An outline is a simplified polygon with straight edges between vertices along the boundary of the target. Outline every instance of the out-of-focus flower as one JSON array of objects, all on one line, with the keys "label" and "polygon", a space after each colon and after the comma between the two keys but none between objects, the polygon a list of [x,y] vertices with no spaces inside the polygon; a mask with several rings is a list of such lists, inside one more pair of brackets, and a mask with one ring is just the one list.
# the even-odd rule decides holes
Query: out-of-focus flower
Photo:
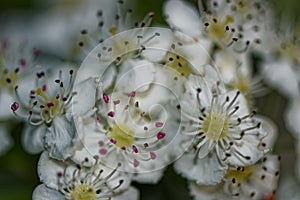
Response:
[{"label": "out-of-focus flower", "polygon": [[299,60],[300,52],[298,39],[299,37],[299,24],[294,24],[290,25],[290,22],[287,23],[291,26],[287,27],[285,26],[275,34],[269,36],[275,41],[272,44],[271,52],[265,56],[261,67],[262,67],[261,71],[265,78],[266,82],[275,88],[284,95],[288,98],[292,98],[298,94],[298,86],[300,74],[299,66],[300,64]]},{"label": "out-of-focus flower", "polygon": [[44,2],[41,6],[43,10],[39,13],[36,14],[31,26],[29,27],[32,29],[31,34],[35,39],[34,42],[39,46],[49,53],[56,56],[77,61],[81,61],[78,57],[79,49],[73,47],[78,46],[76,40],[78,37],[83,26],[87,28],[91,27],[95,24],[97,24],[98,18],[96,14],[100,8],[108,12],[107,13],[106,18],[110,19],[115,12],[114,4],[109,0],[94,0],[78,1],[76,0],[71,2],[61,1],[52,1]]},{"label": "out-of-focus flower", "polygon": [[[239,91],[235,92],[220,93],[218,90],[218,84],[210,85],[206,85],[205,81],[199,77],[190,75],[186,87],[186,91],[181,102],[181,109],[183,117],[182,122],[181,131],[183,135],[190,136],[189,140],[193,140],[192,145],[187,154],[182,156],[175,164],[175,169],[181,174],[191,180],[195,180],[199,184],[211,185],[220,182],[224,175],[228,165],[241,166],[251,165],[258,161],[264,154],[262,140],[267,134],[261,127],[261,122],[257,121],[253,116],[256,112],[249,112],[246,102],[242,95]],[[196,105],[192,108],[190,105]]]},{"label": "out-of-focus flower", "polygon": [[15,101],[15,95],[14,90],[17,84],[28,84],[30,80],[28,78],[31,73],[35,71],[36,65],[36,58],[40,51],[36,48],[32,47],[29,42],[15,37],[5,39],[1,39],[0,44],[0,111],[0,126],[1,148],[0,152],[3,154],[11,147],[13,143],[11,138],[8,132],[10,123],[9,124],[9,120],[13,118],[13,114],[10,109],[18,110],[19,104],[15,103],[11,108],[11,102]]},{"label": "out-of-focus flower", "polygon": [[86,167],[84,161],[79,165],[75,165],[71,163],[59,162],[48,157],[47,153],[43,153],[39,161],[38,170],[40,179],[43,184],[37,186],[33,194],[33,199],[36,200],[62,199],[77,200],[83,199],[98,200],[105,200],[110,199],[114,200],[129,199],[138,199],[138,191],[130,186],[130,180],[127,175],[118,172],[119,164],[113,169],[108,168],[102,165],[100,159],[95,156],[93,166],[89,167]]},{"label": "out-of-focus flower", "polygon": [[31,46],[27,41],[22,41],[16,38],[6,39],[2,39],[0,43],[0,105],[1,110],[0,119],[2,120],[13,117],[13,115],[10,111],[10,105],[14,98],[14,92],[16,85],[21,84],[28,84],[29,80],[28,79],[29,75],[33,73],[37,67],[36,58],[39,54],[40,50]]},{"label": "out-of-focus flower", "polygon": [[218,198],[227,199],[253,199],[258,200],[267,199],[271,195],[275,193],[279,176],[279,163],[280,157],[273,155],[268,155],[262,159],[256,164],[243,167],[236,167],[230,166],[227,171],[223,181],[215,186],[203,186],[190,182],[190,191],[192,195],[197,199],[210,200]]},{"label": "out-of-focus flower", "polygon": [[250,106],[253,104],[254,97],[260,96],[266,93],[266,89],[263,85],[262,81],[263,77],[259,75],[253,76],[253,68],[248,54],[240,54],[242,55],[235,54],[227,50],[217,50],[214,55],[216,57],[214,58],[217,67],[220,73],[222,80],[227,88],[227,89],[232,90],[236,89],[240,91],[244,95]]},{"label": "out-of-focus flower", "polygon": [[[200,40],[208,40],[222,48],[229,48],[237,53],[243,53],[247,51],[251,43],[258,44],[262,42],[261,37],[264,33],[265,26],[269,23],[269,19],[267,15],[267,6],[265,2],[239,1],[227,1],[223,0],[217,1],[208,1],[206,2],[198,1],[199,7],[199,12],[195,7],[184,1],[178,0],[171,0],[166,2],[164,9],[164,12],[167,18],[166,19],[170,26],[176,30],[178,30]],[[261,24],[263,18],[266,24]]]},{"label": "out-of-focus flower", "polygon": [[[64,160],[72,154],[72,150],[75,146],[76,131],[74,125],[70,107],[72,102],[72,98],[76,94],[73,90],[74,71],[72,69],[68,70],[63,68],[57,69],[59,72],[53,74],[42,71],[38,72],[33,82],[34,82],[31,90],[31,86],[17,85],[15,88],[15,92],[17,96],[17,100],[11,106],[12,111],[18,116],[28,122],[24,130],[23,137],[23,145],[26,150],[31,153],[38,153],[46,149],[51,157],[62,160]],[[54,74],[59,77],[54,78]],[[24,95],[19,95],[21,91]]]},{"label": "out-of-focus flower", "polygon": [[[114,12],[109,13],[104,9],[99,10],[95,13],[98,17],[98,21],[94,24],[96,25],[92,30],[84,29],[81,30],[81,39],[78,43],[79,46],[83,48],[85,52],[89,52],[100,43],[112,36],[116,36],[117,34],[131,29],[149,27],[151,23],[154,16],[154,12],[149,12],[144,19],[136,21],[132,18],[132,14],[133,10],[126,8],[129,1],[116,1],[112,4],[114,8]],[[114,43],[109,52],[119,58],[121,62],[122,57],[121,55],[125,53],[131,53],[131,51],[135,50],[136,46],[145,47],[146,43],[151,41],[152,37],[160,36],[156,33],[149,34],[142,32],[138,33],[133,31],[134,35],[128,35],[124,38],[119,37],[115,37]],[[106,15],[110,16],[108,19]],[[106,48],[109,50],[109,47]]]}]

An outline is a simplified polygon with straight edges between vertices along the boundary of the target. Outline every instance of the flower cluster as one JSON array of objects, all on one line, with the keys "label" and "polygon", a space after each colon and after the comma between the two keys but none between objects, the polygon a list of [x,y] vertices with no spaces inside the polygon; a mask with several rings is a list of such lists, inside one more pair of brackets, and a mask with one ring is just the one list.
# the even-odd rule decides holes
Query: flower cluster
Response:
[{"label": "flower cluster", "polygon": [[[25,124],[21,134],[23,148],[30,154],[40,154],[37,171],[41,184],[36,187],[31,198],[35,200],[51,199],[94,200],[139,199],[139,191],[130,184],[156,184],[162,179],[166,168],[172,166],[175,172],[188,181],[190,195],[196,199],[246,199],[265,200],[275,198],[280,171],[280,157],[274,149],[278,134],[276,124],[261,112],[256,101],[268,93],[272,86],[288,99],[288,107],[285,117],[286,124],[293,134],[297,148],[296,175],[300,181],[300,133],[299,129],[300,107],[300,78],[298,36],[297,27],[282,27],[278,28],[272,5],[264,0],[198,0],[197,5],[185,0],[166,0],[162,8],[167,27],[151,27],[151,23],[155,18],[154,12],[150,12],[141,20],[134,19],[135,10],[129,8],[132,2],[121,0],[95,2],[90,0],[83,4],[76,2],[66,15],[72,15],[70,22],[74,24],[70,31],[57,29],[63,39],[68,35],[69,39],[58,45],[64,47],[53,53],[53,45],[38,41],[43,36],[36,36],[37,44],[45,48],[45,54],[26,41],[12,43],[9,38],[0,40],[0,131],[0,156],[12,145],[7,130],[12,115]],[[85,11],[89,12],[86,23],[78,23],[85,20]],[[63,8],[57,6],[54,13]],[[76,35],[73,29],[78,29]]]}]

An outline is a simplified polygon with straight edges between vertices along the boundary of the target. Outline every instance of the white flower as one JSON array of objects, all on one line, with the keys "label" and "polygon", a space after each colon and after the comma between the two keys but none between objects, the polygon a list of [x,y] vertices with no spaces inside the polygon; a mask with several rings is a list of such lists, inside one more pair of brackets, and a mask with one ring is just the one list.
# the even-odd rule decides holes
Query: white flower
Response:
[{"label": "white flower", "polygon": [[245,198],[260,199],[265,198],[276,191],[279,174],[279,166],[280,156],[270,155],[265,157],[260,161],[256,164],[248,166],[242,167],[230,167],[227,172],[225,176],[226,181],[225,185],[226,191],[239,198]]},{"label": "white flower", "polygon": [[[167,116],[158,108],[152,107],[152,110],[144,112],[141,107],[143,103],[142,98],[144,94],[136,91],[132,91],[126,94],[115,92],[111,94],[102,93],[101,98],[97,99],[96,104],[96,112],[92,113],[87,116],[81,116],[77,122],[81,136],[84,148],[80,151],[76,151],[72,158],[76,163],[80,162],[86,157],[91,157],[93,154],[98,156],[109,166],[114,165],[117,161],[122,163],[121,170],[132,173],[141,173],[142,177],[136,178],[137,181],[148,182],[156,182],[161,178],[162,172],[156,170],[163,169],[169,160],[167,155],[162,147],[166,143],[165,138],[167,134],[163,129]],[[152,177],[142,173],[148,173],[153,172]]]},{"label": "white flower", "polygon": [[216,50],[214,54],[214,59],[221,76],[221,78],[228,90],[232,90],[237,89],[243,94],[250,105],[253,104],[253,98],[262,95],[266,93],[266,89],[262,85],[262,76],[258,75],[253,75],[252,63],[250,62],[250,58],[248,54],[237,54],[232,52],[225,49],[220,50]]},{"label": "white flower", "polygon": [[218,199],[251,199],[260,200],[268,198],[275,193],[279,176],[279,164],[280,156],[270,155],[265,157],[257,163],[253,165],[242,167],[236,167],[230,166],[225,175],[224,180],[220,183],[214,186],[201,186],[194,183],[190,181],[190,191],[192,195],[197,199],[209,200]]},{"label": "white flower", "polygon": [[[290,25],[290,21],[284,24],[283,30],[278,31],[278,35],[269,35],[273,40],[271,51],[265,58],[262,63],[262,73],[264,76],[267,83],[278,90],[282,94],[289,98],[297,97],[298,91],[298,87],[300,72],[299,68],[300,62],[299,58],[300,54],[299,44],[297,42],[297,38],[299,38],[299,34],[297,30],[297,24]],[[289,24],[288,28],[286,24]]]},{"label": "white flower", "polygon": [[[15,117],[11,111],[11,104],[15,99],[14,90],[15,86],[19,84],[28,85],[30,81],[28,77],[34,72],[36,65],[36,58],[39,54],[39,50],[31,46],[29,42],[21,39],[17,37],[11,37],[7,38],[2,38],[0,42],[0,111],[0,130],[1,144],[0,153],[1,155],[7,152],[8,149],[12,147],[13,142],[11,137],[9,134],[9,128],[8,128],[10,124],[9,120]],[[19,108],[16,103],[13,107],[15,109]]]},{"label": "white flower", "polygon": [[[193,154],[193,159],[190,159],[189,168],[197,168],[202,169],[194,171],[203,174],[193,175],[191,174],[187,177],[196,181],[200,184],[215,184],[221,181],[222,177],[228,165],[234,165],[243,166],[253,164],[261,158],[264,154],[262,140],[266,135],[265,131],[261,127],[261,122],[256,121],[253,117],[254,112],[249,112],[245,100],[238,90],[237,92],[218,93],[218,84],[214,86],[209,85],[205,85],[205,80],[199,77],[190,75],[186,88],[186,92],[183,96],[181,103],[182,120],[181,131],[183,135],[188,136],[186,142],[192,143],[188,153],[183,155],[175,164],[176,170],[186,176],[191,171],[186,171],[188,167],[182,167],[178,166],[186,156]],[[206,178],[208,174],[213,174],[217,172],[214,176],[208,176],[208,181]],[[204,162],[201,160],[210,160]],[[185,165],[189,165],[186,161]]]},{"label": "white flower", "polygon": [[21,84],[28,85],[30,82],[29,78],[30,74],[34,73],[36,69],[36,58],[39,54],[40,50],[31,46],[28,41],[24,40],[23,41],[18,38],[13,37],[8,39],[2,39],[0,42],[0,103],[0,107],[1,111],[0,116],[0,120],[4,120],[12,117],[13,115],[10,109],[11,102],[14,101],[14,90],[16,85]]},{"label": "white flower", "polygon": [[[101,52],[100,50],[101,57],[104,57],[104,54],[111,54],[118,62],[122,62],[126,57],[132,55],[136,56],[136,53],[131,51],[135,51],[137,46],[141,51],[143,51],[147,43],[151,42],[153,38],[154,38],[160,35],[158,33],[148,32],[146,28],[142,31],[136,29],[139,31],[132,31],[133,34],[123,35],[127,37],[118,37],[119,33],[123,32],[137,28],[142,28],[149,27],[151,23],[154,16],[154,12],[150,12],[141,20],[137,20],[133,19],[134,10],[128,8],[129,1],[114,1],[111,7],[112,7],[111,11],[105,9],[98,10],[95,14],[98,18],[95,26],[89,29],[83,28],[81,31],[81,36],[80,40],[78,44],[87,54],[95,47],[100,43],[104,42],[107,38],[114,37],[112,46],[105,46]],[[123,57],[124,52],[129,53]]]},{"label": "white flower", "polygon": [[84,162],[80,165],[75,165],[71,163],[64,163],[53,160],[48,157],[44,152],[41,156],[38,167],[39,176],[43,184],[38,186],[33,193],[33,200],[59,199],[80,200],[84,199],[95,200],[106,200],[113,199],[111,200],[124,199],[138,199],[138,193],[136,189],[130,187],[130,179],[124,174],[117,171],[120,166],[118,165],[113,169],[107,168],[101,164],[99,159],[95,157],[93,167],[86,167]]},{"label": "white flower", "polygon": [[299,78],[300,74],[300,70],[298,69],[297,68],[297,64],[296,66],[285,61],[286,60],[281,59],[279,60],[273,59],[271,60],[263,63],[263,70],[262,72],[267,83],[276,89],[282,94],[289,98],[292,98],[297,95]]},{"label": "white flower", "polygon": [[209,1],[205,2],[205,8],[203,5],[202,1],[198,1],[199,11],[192,5],[184,1],[178,0],[168,0],[164,7],[164,12],[167,18],[166,19],[170,26],[175,29],[190,35],[200,40],[207,39],[222,48],[232,47],[231,49],[238,53],[246,52],[251,43],[261,43],[261,36],[265,33],[259,29],[265,28],[265,24],[261,25],[261,20],[267,18],[266,13],[267,7],[264,2],[241,1],[227,1],[223,0],[217,1]]},{"label": "white flower", "polygon": [[[104,41],[92,50],[82,63],[77,75],[76,84],[91,78],[99,78],[103,85],[103,89],[114,88],[121,78],[125,77],[125,81],[129,80],[130,88],[126,88],[127,90],[133,87],[140,87],[139,83],[148,84],[154,79],[153,74],[155,71],[153,68],[154,62],[151,60],[161,60],[166,53],[163,49],[166,49],[168,44],[168,37],[171,33],[168,29],[144,27],[146,28],[138,28],[122,32],[104,40]],[[126,76],[134,77],[133,80],[129,79]],[[117,88],[122,90],[126,85]],[[144,65],[146,65],[141,68],[138,67]],[[142,88],[146,90],[148,87]],[[150,67],[144,67],[147,65]]]},{"label": "white flower", "polygon": [[[47,72],[41,71],[36,74],[36,79],[32,81],[34,85],[32,89],[25,85],[20,84],[15,87],[15,91],[17,96],[17,101],[12,104],[11,107],[12,111],[18,116],[28,122],[25,128],[22,140],[24,148],[31,153],[38,153],[45,149],[49,151],[49,156],[62,160],[64,160],[72,154],[73,144],[75,147],[76,132],[72,116],[70,110],[72,99],[75,94],[73,91],[73,79],[74,73],[72,69],[67,72],[69,75],[64,75],[61,68],[57,74],[58,76],[56,80],[51,75],[51,71],[49,78]],[[20,95],[20,91],[23,93],[28,92],[27,95]]]},{"label": "white flower", "polygon": [[111,14],[115,12],[114,4],[109,0],[87,0],[83,2],[75,0],[71,2],[61,1],[48,1],[47,3],[48,9],[43,11],[43,13],[34,14],[33,20],[31,21],[30,34],[35,38],[35,42],[37,45],[42,47],[45,51],[49,52],[53,55],[78,61],[79,60],[78,53],[80,50],[76,47],[78,46],[76,40],[77,40],[83,25],[87,28],[93,27],[99,20],[96,14],[100,8],[108,12],[105,17],[112,18]]}]

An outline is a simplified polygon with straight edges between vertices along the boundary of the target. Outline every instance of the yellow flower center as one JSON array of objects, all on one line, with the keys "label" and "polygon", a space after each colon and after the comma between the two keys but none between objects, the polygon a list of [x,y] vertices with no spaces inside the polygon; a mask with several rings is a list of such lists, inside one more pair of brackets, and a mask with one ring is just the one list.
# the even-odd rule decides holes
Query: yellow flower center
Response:
[{"label": "yellow flower center", "polygon": [[116,144],[115,145],[121,148],[122,147],[130,147],[134,140],[134,132],[130,130],[130,128],[125,125],[121,125],[115,124],[110,132],[111,138],[112,140],[113,138],[116,142]]},{"label": "yellow flower center", "polygon": [[245,167],[237,167],[237,169],[231,170],[227,170],[227,172],[225,176],[225,178],[231,179],[234,182],[241,183],[247,179],[247,178],[251,176],[253,172],[252,171],[252,166],[247,166]]},{"label": "yellow flower center", "polygon": [[181,76],[186,77],[194,72],[192,70],[190,65],[188,61],[182,57],[173,53],[169,53],[167,54],[168,62],[169,62],[168,67],[172,68],[173,69],[177,71]]},{"label": "yellow flower center", "polygon": [[204,120],[202,126],[202,128],[207,137],[212,140],[218,140],[223,138],[228,135],[229,130],[227,117],[223,114],[211,112]]},{"label": "yellow flower center", "polygon": [[250,8],[250,4],[248,0],[236,0],[237,7],[237,11],[239,11],[241,13],[246,13]]},{"label": "yellow flower center", "polygon": [[280,52],[282,55],[296,63],[298,63],[299,55],[299,50],[295,44],[291,42],[285,42],[281,44]]},{"label": "yellow flower center", "polygon": [[209,38],[210,38],[215,41],[220,42],[223,44],[227,43],[230,39],[231,37],[231,33],[230,31],[226,31],[226,27],[235,20],[234,19],[232,16],[225,16],[227,17],[223,20],[221,20],[214,16],[211,16],[209,20],[209,24],[207,28],[206,27],[206,32]]},{"label": "yellow flower center", "polygon": [[233,89],[238,89],[245,97],[247,101],[251,101],[252,97],[252,95],[250,91],[250,84],[248,79],[241,75],[237,75],[238,77],[229,87]]},{"label": "yellow flower center", "polygon": [[4,70],[0,70],[2,71],[0,75],[0,87],[1,89],[6,87],[7,89],[12,90],[13,90],[17,79],[17,75],[16,73],[12,71],[13,72],[8,72]]},{"label": "yellow flower center", "polygon": [[96,194],[95,190],[91,187],[87,185],[83,184],[76,186],[75,187],[72,191],[70,195],[72,200],[96,200]]},{"label": "yellow flower center", "polygon": [[245,78],[241,76],[239,76],[235,82],[234,85],[235,89],[238,89],[241,93],[246,94],[248,93],[250,88],[249,83],[249,81]]},{"label": "yellow flower center", "polygon": [[[43,91],[41,88],[39,88],[36,90],[36,94],[44,99],[47,105],[45,105],[45,109],[43,113],[41,114],[46,118],[50,117],[50,109],[51,111],[52,116],[56,116],[60,112],[60,108],[58,99],[54,98],[50,99],[48,97]],[[62,110],[61,113],[64,113],[64,110]],[[51,105],[49,104],[47,103],[51,103]]]}]

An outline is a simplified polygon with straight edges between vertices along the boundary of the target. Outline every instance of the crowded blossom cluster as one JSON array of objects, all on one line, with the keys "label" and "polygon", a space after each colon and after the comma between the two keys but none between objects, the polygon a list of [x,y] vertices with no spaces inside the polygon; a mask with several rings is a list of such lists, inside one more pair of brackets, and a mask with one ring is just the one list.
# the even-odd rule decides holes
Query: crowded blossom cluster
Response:
[{"label": "crowded blossom cluster", "polygon": [[21,34],[2,35],[0,46],[0,111],[0,152],[2,157],[12,146],[13,142],[10,135],[11,119],[24,123],[20,136],[23,149],[30,154],[40,155],[36,170],[41,183],[33,190],[32,199],[37,200],[61,199],[78,200],[128,200],[143,199],[143,194],[131,184],[158,184],[164,176],[166,168],[171,168],[186,181],[191,198],[202,200],[225,199],[241,199],[266,200],[287,198],[285,191],[281,194],[280,164],[282,156],[273,150],[280,132],[273,118],[262,114],[256,103],[272,90],[276,90],[287,99],[287,107],[283,115],[285,125],[292,133],[297,164],[290,169],[296,178],[295,185],[300,182],[300,109],[299,28],[296,23],[281,23],[270,2],[263,0],[201,0],[197,1],[177,0],[166,0],[162,8],[165,24],[155,23],[156,13],[150,11],[141,19],[135,18],[134,1],[126,0],[91,0],[74,2],[72,6],[65,8],[57,3],[47,18],[35,20],[29,28],[35,32],[34,38],[26,38]]}]

